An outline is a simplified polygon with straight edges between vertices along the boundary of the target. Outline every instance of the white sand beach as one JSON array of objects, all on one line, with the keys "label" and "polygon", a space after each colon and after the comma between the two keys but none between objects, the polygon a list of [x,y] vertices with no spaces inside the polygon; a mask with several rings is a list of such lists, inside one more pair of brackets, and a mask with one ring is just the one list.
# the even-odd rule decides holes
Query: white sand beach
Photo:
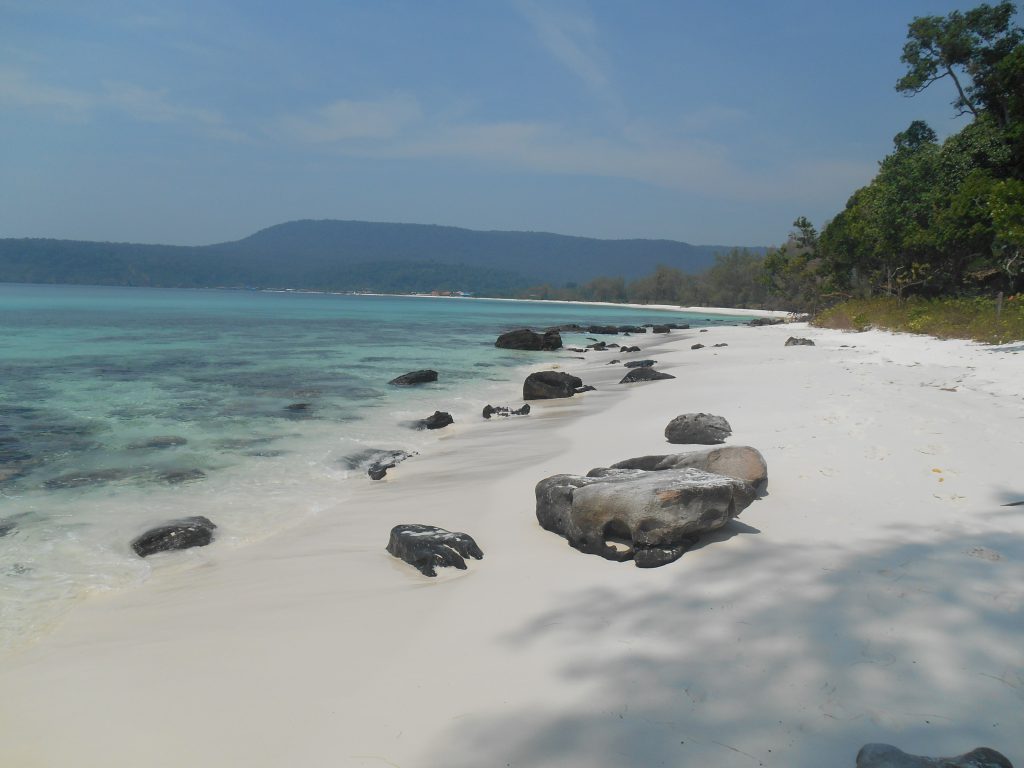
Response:
[{"label": "white sand beach", "polygon": [[[953,755],[985,744],[1024,765],[1024,504],[1024,452],[1024,343],[999,348],[874,331],[848,334],[796,325],[724,327],[631,338],[675,380],[619,385],[624,368],[605,365],[614,353],[537,355],[536,371],[557,363],[599,389],[567,400],[534,402],[530,417],[450,426],[436,451],[403,462],[378,483],[360,479],[346,502],[270,539],[234,550],[215,546],[156,556],[154,576],[141,587],[86,599],[35,645],[0,659],[0,767],[45,768],[348,766],[420,768],[678,766],[808,768],[851,765],[864,742],[888,742],[914,754]],[[681,452],[662,437],[668,420],[686,411],[720,414],[733,425],[732,444],[758,447],[769,464],[768,494],[675,563],[649,571],[579,553],[535,522],[534,485],[552,473],[577,473],[643,454]],[[397,523],[428,523],[473,535],[486,557],[431,580],[384,552],[390,528]],[[817,346],[784,347],[789,335],[811,337]]]}]

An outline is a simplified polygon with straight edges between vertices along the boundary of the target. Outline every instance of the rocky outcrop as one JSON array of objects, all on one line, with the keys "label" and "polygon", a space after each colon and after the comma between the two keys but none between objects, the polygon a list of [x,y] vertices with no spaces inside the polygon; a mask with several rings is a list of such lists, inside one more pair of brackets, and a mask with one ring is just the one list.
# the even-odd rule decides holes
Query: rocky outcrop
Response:
[{"label": "rocky outcrop", "polygon": [[815,344],[813,340],[805,338],[793,337],[789,337],[785,343],[785,346],[814,346]]},{"label": "rocky outcrop", "polygon": [[670,374],[654,370],[653,367],[646,367],[634,368],[627,373],[619,383],[632,383],[644,381],[649,381],[669,379],[677,378]]},{"label": "rocky outcrop", "polygon": [[570,397],[583,385],[581,378],[562,372],[556,371],[542,371],[531,373],[524,382],[523,395],[523,400],[552,399]]},{"label": "rocky outcrop", "polygon": [[163,551],[177,550],[205,546],[211,543],[216,525],[205,516],[195,516],[172,521],[149,530],[132,541],[131,546],[137,555],[144,557]]},{"label": "rocky outcrop", "polygon": [[933,758],[911,755],[891,745],[883,744],[867,744],[859,750],[856,760],[856,768],[1013,768],[1009,760],[999,752],[986,747],[977,748],[967,753],[954,757],[943,757]]},{"label": "rocky outcrop", "polygon": [[657,361],[648,359],[638,360],[631,361],[624,363],[624,366],[628,368],[637,368],[650,367],[656,364]]},{"label": "rocky outcrop", "polygon": [[721,446],[704,448],[677,454],[644,456],[625,460],[615,463],[609,468],[597,468],[590,471],[587,477],[598,477],[622,469],[635,469],[649,471],[658,471],[672,469],[692,468],[741,480],[751,485],[758,494],[766,491],[768,478],[766,461],[757,449],[747,446]]},{"label": "rocky outcrop", "polygon": [[637,352],[641,351],[640,347],[633,345],[635,346],[623,346],[620,348],[620,352],[625,353]]},{"label": "rocky outcrop", "polygon": [[633,560],[636,567],[656,567],[675,561],[705,533],[723,526],[756,498],[756,490],[744,481],[691,468],[651,471],[632,469],[607,470],[600,476],[557,475],[542,480],[535,488],[537,520],[542,527],[566,538],[571,546],[583,552],[618,561]]},{"label": "rocky outcrop", "polygon": [[616,335],[620,332],[618,326],[592,325],[587,329],[589,333],[593,334],[612,335]]},{"label": "rocky outcrop", "polygon": [[426,576],[436,577],[436,567],[454,567],[461,570],[467,570],[465,558],[483,559],[483,553],[470,535],[459,532],[451,532],[438,527],[416,524],[396,525],[391,531],[387,551],[394,556],[412,565]]},{"label": "rocky outcrop", "polygon": [[711,445],[723,443],[732,432],[731,426],[723,417],[711,414],[701,413],[691,413],[678,416],[671,420],[665,429],[664,433],[668,442],[675,444],[692,444]]},{"label": "rocky outcrop", "polygon": [[652,328],[652,333],[657,334],[665,334],[669,333],[671,329],[668,325],[654,325]]},{"label": "rocky outcrop", "polygon": [[646,329],[642,326],[630,325],[618,325],[618,331],[623,334],[642,334],[646,333]]},{"label": "rocky outcrop", "polygon": [[434,430],[443,428],[455,422],[453,418],[449,412],[436,411],[430,417],[412,422],[411,425],[414,429],[427,430]]},{"label": "rocky outcrop", "polygon": [[562,348],[562,341],[559,330],[551,329],[540,333],[524,328],[511,331],[500,335],[494,345],[499,348],[538,351],[550,351]]},{"label": "rocky outcrop", "polygon": [[530,411],[530,404],[525,404],[518,409],[513,409],[508,406],[493,406],[488,404],[483,408],[482,415],[484,419],[489,419],[493,416],[500,416],[507,417],[512,416],[529,415]]},{"label": "rocky outcrop", "polygon": [[753,327],[775,325],[782,324],[786,321],[782,318],[757,317],[750,320],[748,325]]},{"label": "rocky outcrop", "polygon": [[388,382],[389,384],[399,386],[409,386],[438,381],[438,374],[435,370],[424,369],[403,374]]}]

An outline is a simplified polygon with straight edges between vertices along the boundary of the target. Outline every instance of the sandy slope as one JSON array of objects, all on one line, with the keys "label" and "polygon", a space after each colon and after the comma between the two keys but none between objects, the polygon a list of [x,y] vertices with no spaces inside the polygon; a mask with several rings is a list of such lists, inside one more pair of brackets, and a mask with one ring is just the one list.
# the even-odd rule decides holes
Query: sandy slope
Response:
[{"label": "sandy slope", "polygon": [[[1024,506],[1002,506],[1024,498],[1024,345],[1000,349],[874,332],[854,335],[795,326],[676,332],[652,354],[677,380],[617,385],[619,366],[578,369],[600,390],[569,401],[536,404],[529,419],[456,426],[435,454],[408,461],[380,483],[365,482],[349,502],[277,538],[230,553],[207,547],[196,568],[166,568],[141,589],[89,600],[37,646],[1,663],[0,766],[447,766],[773,766],[791,768],[851,765],[861,743],[884,740],[916,753],[953,754],[987,744],[1024,763]],[[670,417],[692,410],[726,415],[737,443],[756,445],[769,461],[770,491],[718,536],[667,567],[646,571],[577,553],[534,522],[533,485],[549,473],[578,472],[640,454],[670,451],[661,433]],[[421,521],[473,534],[487,557],[430,581],[383,551],[392,524]],[[792,333],[816,339],[817,347],[783,347]],[[696,339],[727,348],[690,350]]]}]

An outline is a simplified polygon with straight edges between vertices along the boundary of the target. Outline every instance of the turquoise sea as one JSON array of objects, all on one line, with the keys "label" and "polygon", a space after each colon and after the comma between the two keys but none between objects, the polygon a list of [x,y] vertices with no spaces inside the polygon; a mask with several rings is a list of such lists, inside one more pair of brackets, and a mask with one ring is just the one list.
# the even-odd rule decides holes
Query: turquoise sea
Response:
[{"label": "turquoise sea", "polygon": [[[0,648],[32,639],[77,599],[93,591],[123,587],[147,578],[152,564],[133,555],[128,542],[148,525],[186,515],[205,515],[219,523],[217,546],[236,546],[270,535],[344,498],[347,482],[370,482],[362,471],[349,469],[344,458],[368,447],[426,451],[438,434],[411,430],[402,423],[444,409],[459,421],[478,420],[485,403],[518,405],[523,367],[558,354],[499,350],[493,346],[496,335],[508,329],[566,324],[636,324],[673,321],[699,326],[745,320],[624,308],[468,299],[67,286],[0,285]],[[390,378],[422,367],[439,371],[439,382],[407,389],[387,385]],[[562,334],[566,344],[586,344],[584,335]]]}]

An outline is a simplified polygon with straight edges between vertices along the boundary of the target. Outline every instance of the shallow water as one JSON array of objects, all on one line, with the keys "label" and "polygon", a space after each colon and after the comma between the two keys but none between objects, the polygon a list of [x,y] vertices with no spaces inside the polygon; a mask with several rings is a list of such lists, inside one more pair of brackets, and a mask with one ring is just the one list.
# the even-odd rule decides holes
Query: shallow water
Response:
[{"label": "shallow water", "polygon": [[[344,458],[371,447],[426,451],[438,435],[410,430],[404,423],[446,409],[459,421],[476,420],[484,403],[517,404],[522,365],[552,359],[540,353],[498,350],[492,344],[502,330],[577,322],[631,324],[662,320],[703,325],[744,320],[622,308],[476,300],[229,291],[59,286],[0,285],[0,647],[24,641],[44,630],[73,600],[93,591],[119,587],[147,578],[152,564],[133,555],[128,543],[148,525],[179,516],[204,514],[218,523],[217,545],[235,546],[263,537],[344,501],[347,481],[369,482],[361,471],[350,469]],[[438,383],[402,388],[386,384],[395,376],[422,367],[439,371]],[[583,336],[562,334],[567,344],[586,343]],[[184,562],[199,556],[184,552],[172,555]]]}]

